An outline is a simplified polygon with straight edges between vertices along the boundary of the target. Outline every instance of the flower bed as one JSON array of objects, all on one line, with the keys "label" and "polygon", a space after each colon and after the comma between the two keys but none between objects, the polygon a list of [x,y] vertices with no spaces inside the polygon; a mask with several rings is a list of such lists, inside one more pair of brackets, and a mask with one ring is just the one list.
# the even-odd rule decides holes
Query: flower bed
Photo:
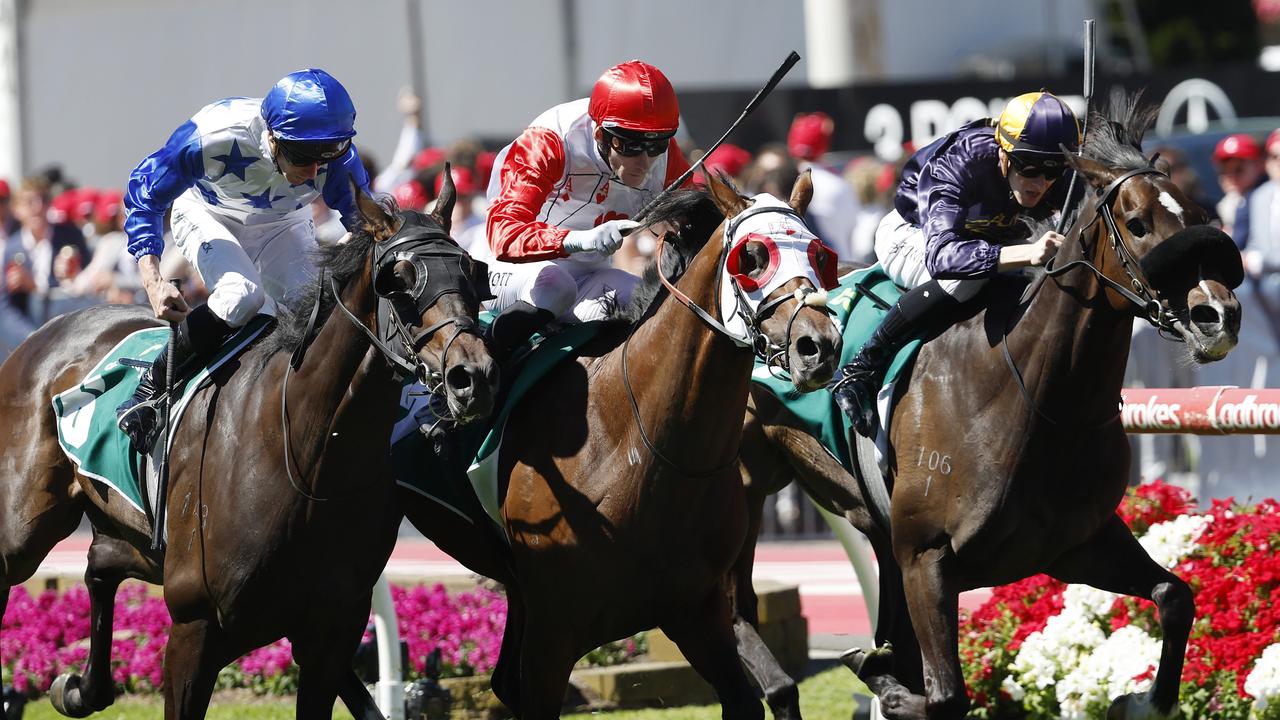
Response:
[{"label": "flower bed", "polygon": [[[489,674],[498,658],[507,609],[505,595],[484,588],[450,595],[442,585],[391,588],[401,639],[408,644],[410,667],[405,669],[410,680],[424,676],[427,655],[436,648],[441,649],[443,677]],[[49,590],[34,598],[22,588],[13,588],[0,630],[0,665],[3,669],[3,683],[32,696],[45,692],[58,673],[81,672],[88,655],[89,599],[86,589],[80,585],[60,594]],[[171,622],[162,598],[148,595],[144,585],[131,583],[122,587],[117,598],[112,654],[112,673],[119,689],[126,692],[152,692],[160,687],[163,654]],[[297,688],[297,671],[287,639],[249,653],[219,673],[218,688],[248,688],[260,693],[291,693]],[[624,661],[643,651],[643,642],[633,637],[593,652],[584,660],[592,664],[611,664]]]},{"label": "flower bed", "polygon": [[[1270,499],[1249,507],[1217,500],[1207,512],[1197,512],[1187,492],[1158,481],[1130,492],[1119,511],[1153,559],[1188,582],[1195,594],[1196,612],[1180,688],[1182,711],[1188,718],[1280,718],[1280,604],[1271,599],[1280,584],[1280,504]],[[961,659],[976,709],[973,718],[1083,718],[1104,716],[1112,697],[1149,689],[1159,660],[1161,634],[1153,603],[1079,586],[1068,586],[1042,575],[996,589],[988,601],[961,622]]]}]

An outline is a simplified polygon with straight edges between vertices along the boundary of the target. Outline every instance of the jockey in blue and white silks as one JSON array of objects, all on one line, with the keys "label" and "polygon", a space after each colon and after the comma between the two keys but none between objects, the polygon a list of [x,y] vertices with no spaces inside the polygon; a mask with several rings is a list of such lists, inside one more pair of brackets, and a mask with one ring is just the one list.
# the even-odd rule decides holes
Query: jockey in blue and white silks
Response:
[{"label": "jockey in blue and white silks", "polygon": [[841,368],[829,388],[857,431],[872,438],[876,427],[876,396],[886,368],[901,347],[923,330],[941,307],[973,298],[995,273],[1046,263],[1064,238],[1051,230],[1034,242],[1026,243],[1027,227],[1023,218],[1046,219],[1063,206],[1066,184],[1056,182],[1068,168],[1061,147],[1074,151],[1081,142],[1080,128],[1072,110],[1059,98],[1044,91],[1024,94],[1010,100],[997,120],[976,120],[918,150],[905,165],[892,210],[876,229],[875,252],[885,272],[899,285],[909,289],[888,312],[876,332],[850,363]]},{"label": "jockey in blue and white silks", "polygon": [[[367,191],[369,180],[352,142],[356,112],[348,92],[337,80],[321,69],[304,69],[279,80],[263,99],[227,98],[204,107],[172,134],[164,146],[143,160],[131,174],[125,197],[128,250],[137,258],[143,283],[156,318],[181,322],[174,349],[175,373],[205,360],[234,329],[244,326],[255,314],[276,314],[276,305],[314,277],[311,255],[316,245],[309,204],[321,195],[350,228],[357,218],[351,182]],[[180,293],[160,277],[158,259],[163,247],[163,217],[170,210],[174,241],[209,289],[208,303],[189,311]],[[150,445],[155,428],[153,397],[165,370],[166,352],[147,370],[136,396],[120,407],[121,425],[141,452]]]}]

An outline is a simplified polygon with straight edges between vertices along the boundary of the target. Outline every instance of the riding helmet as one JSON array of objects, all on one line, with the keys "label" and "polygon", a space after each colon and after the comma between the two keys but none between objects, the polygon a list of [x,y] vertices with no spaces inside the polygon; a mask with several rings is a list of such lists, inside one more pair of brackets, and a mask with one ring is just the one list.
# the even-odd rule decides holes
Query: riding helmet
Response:
[{"label": "riding helmet", "polygon": [[353,137],[356,133],[354,126],[356,112],[349,94],[339,81],[322,69],[308,68],[287,75],[275,84],[262,101],[261,114],[275,136],[286,141],[305,142],[337,142]]},{"label": "riding helmet", "polygon": [[633,135],[646,138],[657,138],[673,135],[679,126],[679,109],[676,94],[667,78],[655,67],[638,60],[631,60],[610,68],[603,73],[593,87],[588,108],[589,117],[600,127],[628,131]]},{"label": "riding helmet", "polygon": [[1076,152],[1082,139],[1076,116],[1067,104],[1052,93],[1042,91],[1022,94],[1010,100],[1000,115],[995,131],[1000,146],[1008,153],[1023,155],[1061,155],[1060,145],[1066,146],[1069,151]]}]

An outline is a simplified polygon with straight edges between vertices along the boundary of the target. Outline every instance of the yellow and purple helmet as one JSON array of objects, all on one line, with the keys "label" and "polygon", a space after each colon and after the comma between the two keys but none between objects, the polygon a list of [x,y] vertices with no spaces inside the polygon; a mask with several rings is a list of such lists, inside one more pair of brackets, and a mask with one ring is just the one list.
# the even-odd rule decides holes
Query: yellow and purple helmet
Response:
[{"label": "yellow and purple helmet", "polygon": [[1010,100],[1000,115],[995,130],[998,143],[1007,153],[1030,160],[1038,156],[1061,156],[1060,144],[1075,153],[1082,140],[1078,123],[1074,113],[1066,103],[1052,93],[1040,91],[1022,94]]}]

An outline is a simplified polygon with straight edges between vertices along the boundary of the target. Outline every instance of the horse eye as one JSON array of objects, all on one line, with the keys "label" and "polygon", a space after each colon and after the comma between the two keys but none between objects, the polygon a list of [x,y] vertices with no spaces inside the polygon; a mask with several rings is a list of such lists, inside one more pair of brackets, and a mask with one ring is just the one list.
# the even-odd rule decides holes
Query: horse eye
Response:
[{"label": "horse eye", "polygon": [[1126,221],[1126,226],[1130,233],[1135,237],[1143,237],[1148,232],[1142,220],[1135,218]]}]

